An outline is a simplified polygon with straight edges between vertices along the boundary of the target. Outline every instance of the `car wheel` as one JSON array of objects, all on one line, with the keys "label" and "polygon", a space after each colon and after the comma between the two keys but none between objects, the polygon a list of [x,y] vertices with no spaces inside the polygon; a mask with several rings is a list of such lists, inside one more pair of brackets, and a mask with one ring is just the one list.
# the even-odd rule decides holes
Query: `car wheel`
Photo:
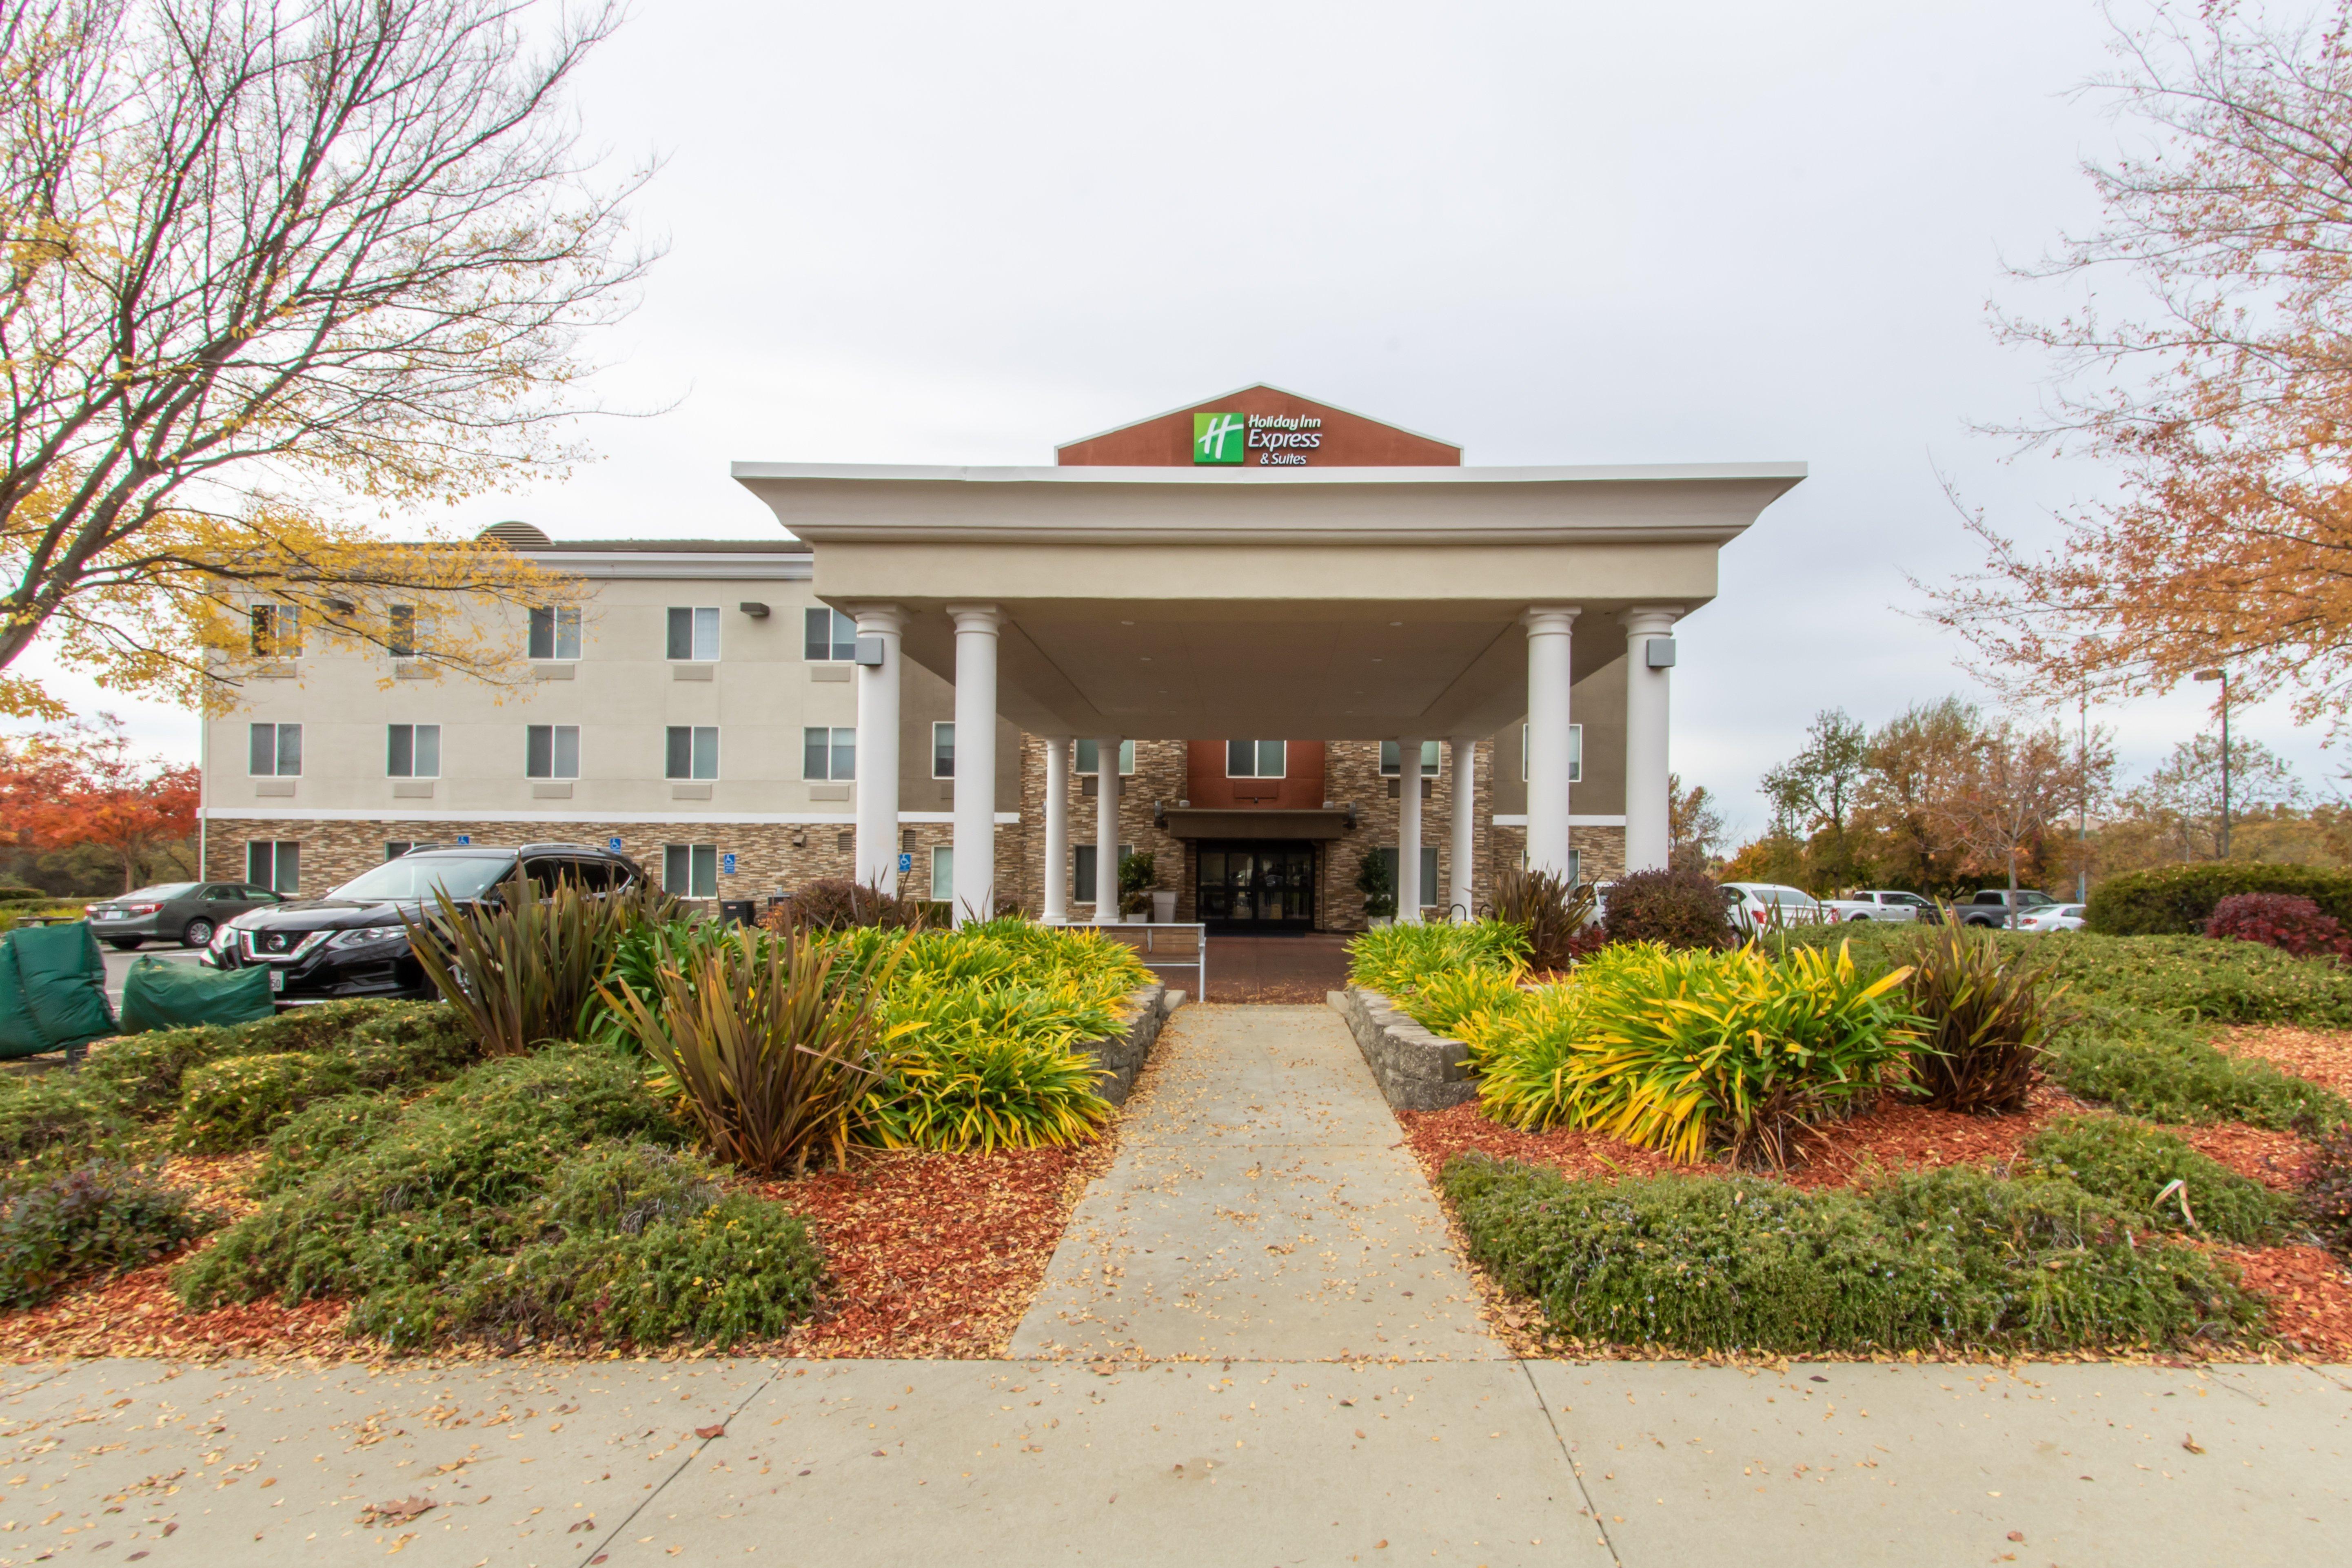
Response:
[{"label": "car wheel", "polygon": [[1849,923],[1860,923],[1868,921],[1871,917],[1865,913],[1857,913],[1849,917]]},{"label": "car wheel", "polygon": [[181,945],[186,948],[202,948],[207,946],[213,939],[215,932],[215,925],[209,919],[199,917],[189,921],[181,934]]},{"label": "car wheel", "polygon": [[134,952],[141,946],[142,939],[135,938],[110,938],[107,944],[117,950],[123,952]]}]

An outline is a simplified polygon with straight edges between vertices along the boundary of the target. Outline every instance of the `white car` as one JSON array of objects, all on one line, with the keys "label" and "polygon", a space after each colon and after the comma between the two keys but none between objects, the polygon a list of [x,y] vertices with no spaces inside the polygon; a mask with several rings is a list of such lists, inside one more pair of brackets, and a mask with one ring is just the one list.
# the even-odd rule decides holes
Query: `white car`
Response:
[{"label": "white car", "polygon": [[2014,929],[2030,932],[2079,931],[2084,927],[2085,905],[2077,903],[2054,903],[2042,906],[2019,913]]},{"label": "white car", "polygon": [[1820,924],[1833,919],[1821,902],[1801,889],[1781,885],[1733,882],[1721,885],[1727,916],[1735,930],[1748,931],[1780,926]]},{"label": "white car", "polygon": [[1843,921],[1872,921],[1904,922],[1936,919],[1934,902],[1916,893],[1897,890],[1860,890],[1846,898],[1822,901],[1829,919]]}]

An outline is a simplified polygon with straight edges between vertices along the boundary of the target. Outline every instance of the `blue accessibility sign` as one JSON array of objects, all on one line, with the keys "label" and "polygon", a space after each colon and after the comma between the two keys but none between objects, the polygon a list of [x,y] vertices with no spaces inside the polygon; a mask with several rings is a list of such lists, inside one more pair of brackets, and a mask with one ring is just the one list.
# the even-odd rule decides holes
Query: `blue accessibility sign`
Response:
[{"label": "blue accessibility sign", "polygon": [[615,854],[621,853],[623,847],[623,841],[620,837],[614,836],[608,838],[607,843],[607,849]]},{"label": "blue accessibility sign", "polygon": [[912,869],[913,856],[909,853],[901,853],[898,858],[898,870],[901,873],[909,873]]},{"label": "blue accessibility sign", "polygon": [[723,875],[732,876],[736,874],[737,867],[737,855],[730,851],[721,857]]}]

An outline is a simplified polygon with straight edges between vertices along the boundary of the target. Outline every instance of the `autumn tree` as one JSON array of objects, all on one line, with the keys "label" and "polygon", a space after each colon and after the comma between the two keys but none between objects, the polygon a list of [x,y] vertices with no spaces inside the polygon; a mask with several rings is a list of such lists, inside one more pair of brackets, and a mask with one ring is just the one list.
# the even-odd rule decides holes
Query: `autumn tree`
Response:
[{"label": "autumn tree", "polygon": [[1856,793],[1855,826],[1879,884],[1938,893],[1956,889],[1965,871],[1966,847],[1951,832],[1950,801],[1966,780],[1974,749],[1985,732],[1981,710],[1958,697],[1948,697],[1936,702],[1916,704],[1872,732],[1865,752],[1865,771]]},{"label": "autumn tree", "polygon": [[1826,854],[1817,857],[1817,879],[1834,885],[1850,875],[1853,859],[1846,838],[1850,815],[1867,768],[1868,736],[1865,727],[1837,708],[1820,711],[1808,728],[1806,744],[1795,758],[1767,772],[1761,783],[1773,805],[1777,829],[1797,837],[1827,834]]},{"label": "autumn tree", "polygon": [[2058,725],[2031,726],[2006,717],[1988,725],[1968,748],[1955,786],[1944,793],[1934,812],[1948,839],[1965,848],[1980,868],[2004,873],[2012,896],[2019,888],[2020,858],[2076,799],[2077,773],[2069,743]]},{"label": "autumn tree", "polygon": [[1685,787],[1679,773],[1669,773],[1669,862],[1675,868],[1705,870],[1714,849],[1724,839],[1725,825],[1714,796],[1703,784]]},{"label": "autumn tree", "polygon": [[610,7],[557,17],[527,50],[522,0],[20,0],[0,10],[0,715],[58,715],[59,704],[16,666],[38,637],[107,688],[181,700],[222,697],[268,649],[249,620],[256,600],[286,606],[312,645],[390,648],[404,606],[442,628],[417,657],[472,676],[512,679],[516,613],[564,594],[563,583],[501,545],[436,535],[392,547],[353,513],[432,507],[562,466],[576,455],[555,438],[581,372],[583,332],[624,309],[645,258],[625,249],[621,203],[634,183],[600,181],[563,109],[579,64],[616,24]]},{"label": "autumn tree", "polygon": [[198,769],[135,754],[120,719],[104,713],[94,721],[80,721],[28,737],[0,740],[0,821],[15,847],[51,850],[89,845],[104,849],[121,867],[126,893],[149,878],[158,864],[188,870],[175,849],[195,834],[200,783]]},{"label": "autumn tree", "polygon": [[[2126,813],[2159,829],[2183,861],[2222,858],[2221,751],[2214,736],[2200,735],[2177,746],[2143,783],[2122,797]],[[2232,736],[2229,747],[2230,791],[2232,815],[2264,816],[2276,807],[2301,805],[2306,795],[2292,767],[2261,742]]]},{"label": "autumn tree", "polygon": [[2352,713],[2352,0],[2333,0],[2324,15],[2287,26],[2228,0],[2171,0],[2145,26],[2118,32],[2119,69],[2093,83],[2147,140],[2146,151],[2090,168],[2105,216],[2089,233],[2069,237],[2036,275],[2082,284],[2084,304],[2053,322],[2003,318],[2007,338],[2048,351],[2061,375],[2048,416],[2014,432],[2029,441],[2103,459],[2119,478],[2118,495],[2073,512],[2057,548],[2037,552],[1974,518],[1989,566],[1941,593],[1941,615],[2028,692],[2064,700],[2088,689],[2124,694],[2168,689],[2200,667],[2227,664],[2235,697],[2293,689],[2303,719]]}]

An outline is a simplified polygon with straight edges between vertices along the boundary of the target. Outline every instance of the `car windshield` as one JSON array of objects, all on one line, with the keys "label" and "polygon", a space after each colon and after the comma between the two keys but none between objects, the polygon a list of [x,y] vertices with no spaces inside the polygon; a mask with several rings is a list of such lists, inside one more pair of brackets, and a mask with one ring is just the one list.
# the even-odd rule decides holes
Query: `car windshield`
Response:
[{"label": "car windshield", "polygon": [[1777,888],[1764,890],[1762,897],[1769,901],[1795,907],[1813,907],[1816,901],[1809,895],[1798,889],[1786,888]]},{"label": "car windshield", "polygon": [[166,900],[187,896],[198,885],[192,883],[173,883],[154,885],[139,889],[120,897],[129,900]]},{"label": "car windshield", "polygon": [[413,855],[380,865],[331,892],[331,898],[367,901],[427,900],[437,888],[457,900],[477,898],[498,882],[514,867],[512,856],[419,857]]}]

